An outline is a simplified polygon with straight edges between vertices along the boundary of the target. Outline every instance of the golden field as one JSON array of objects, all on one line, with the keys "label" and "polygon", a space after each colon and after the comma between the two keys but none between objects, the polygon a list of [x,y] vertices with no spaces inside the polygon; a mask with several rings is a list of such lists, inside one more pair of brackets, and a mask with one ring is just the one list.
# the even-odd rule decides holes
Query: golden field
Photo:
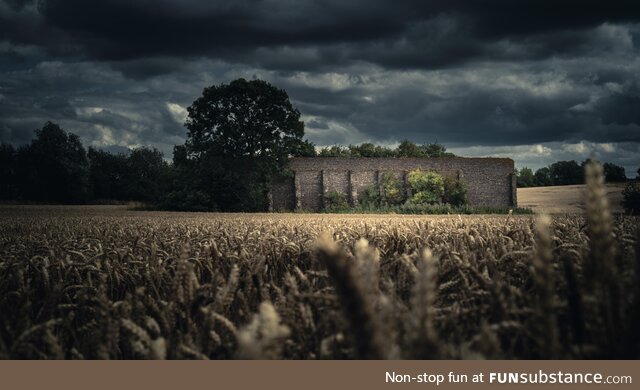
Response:
[{"label": "golden field", "polygon": [[[586,189],[586,185],[568,185],[566,186],[534,187],[530,188],[518,188],[517,192],[518,204],[519,207],[530,208],[536,212],[541,212],[557,214],[558,213],[584,213],[585,208],[584,199]],[[624,212],[621,205],[622,199],[622,192],[627,184],[621,183],[605,184],[606,195],[612,212]]]},{"label": "golden field", "polygon": [[638,247],[638,218],[610,214],[605,186],[597,168],[589,168],[583,214],[547,216],[476,215],[468,216],[344,215],[314,214],[239,214],[139,212],[120,207],[0,206],[0,358],[25,359],[223,359],[246,358],[273,359],[632,359],[640,357],[640,251]]},{"label": "golden field", "polygon": [[[0,308],[1,312],[0,355],[6,358],[189,358],[272,358],[321,359],[354,358],[608,358],[637,357],[639,347],[632,341],[638,325],[637,218],[617,218],[613,225],[590,228],[585,218],[556,217],[551,223],[528,216],[451,216],[435,217],[265,214],[253,215],[131,212],[112,208],[29,207],[0,209]],[[616,235],[613,241],[607,229]]]}]

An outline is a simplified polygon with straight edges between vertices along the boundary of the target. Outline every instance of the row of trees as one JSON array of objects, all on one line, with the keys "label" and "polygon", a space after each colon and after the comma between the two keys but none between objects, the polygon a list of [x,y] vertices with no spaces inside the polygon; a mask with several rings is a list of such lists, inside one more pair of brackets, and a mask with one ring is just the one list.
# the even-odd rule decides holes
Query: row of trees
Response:
[{"label": "row of trees", "polygon": [[286,92],[264,81],[237,79],[228,84],[215,85],[204,89],[203,94],[187,109],[188,117],[185,125],[188,131],[186,143],[175,147],[171,175],[171,188],[161,204],[163,208],[182,210],[260,211],[268,209],[268,196],[272,183],[287,175],[286,165],[290,157],[336,156],[341,157],[430,157],[453,156],[440,144],[417,145],[405,140],[395,149],[377,146],[367,143],[345,147],[337,146],[322,149],[317,153],[314,145],[304,139],[304,125],[300,118],[300,112],[292,105]]},{"label": "row of trees", "polygon": [[[336,146],[321,149],[317,154],[314,145],[304,139],[304,126],[298,110],[293,107],[286,92],[264,81],[237,79],[228,84],[215,85],[204,89],[203,93],[187,110],[187,139],[184,145],[175,146],[172,163],[166,163],[157,149],[139,148],[125,153],[115,154],[93,148],[85,149],[77,136],[50,122],[36,132],[36,137],[30,144],[16,149],[7,144],[0,145],[0,199],[58,203],[80,203],[100,200],[145,201],[167,210],[263,211],[267,209],[271,183],[287,175],[286,164],[291,156],[388,157],[446,157],[454,156],[438,143],[418,145],[405,139],[394,149],[366,143],[344,147]],[[577,184],[584,182],[583,167],[574,161],[561,161],[534,172],[525,167],[518,172],[518,186]],[[625,180],[624,168],[605,163],[606,178],[610,181]],[[421,194],[421,201],[441,198],[439,194]],[[390,190],[378,195],[390,197]]]},{"label": "row of trees", "polygon": [[85,149],[77,135],[65,131],[55,124],[48,121],[42,129],[36,130],[36,137],[30,144],[17,148],[5,143],[0,145],[0,199],[64,204],[81,203],[103,200],[127,201],[134,200],[154,202],[159,200],[166,189],[169,167],[158,150],[147,148],[138,148],[125,153],[114,154],[93,148]]},{"label": "row of trees", "polygon": [[418,145],[408,140],[404,140],[395,148],[391,148],[383,146],[375,145],[371,143],[364,143],[359,145],[339,146],[334,146],[322,148],[317,154],[318,157],[456,157],[453,153],[447,152],[446,147],[438,143],[431,143]]},{"label": "row of trees", "polygon": [[289,156],[315,156],[315,145],[303,140],[304,126],[299,113],[291,104],[286,92],[263,81],[239,79],[227,84],[205,88],[202,95],[188,109],[186,144],[174,147],[173,163],[168,164],[158,150],[146,148],[135,149],[125,154],[115,154],[91,148],[87,152],[77,135],[66,132],[57,125],[49,122],[41,129],[36,131],[36,137],[30,144],[16,149],[4,143],[0,148],[0,199],[54,203],[82,203],[101,200],[133,200],[149,202],[161,208],[180,210],[258,211],[267,209],[270,182],[284,173]]},{"label": "row of trees", "polygon": [[300,112],[293,107],[286,92],[261,80],[237,79],[228,84],[215,85],[204,89],[203,94],[187,109],[188,115],[185,125],[188,130],[186,144],[174,146],[173,163],[166,163],[157,149],[139,148],[124,154],[115,154],[93,148],[85,149],[76,135],[66,132],[54,123],[47,123],[41,130],[37,130],[35,139],[28,145],[15,149],[9,145],[2,145],[0,151],[0,199],[60,203],[80,203],[99,200],[146,201],[164,209],[183,210],[256,211],[267,210],[271,183],[287,175],[286,166],[288,159],[293,156],[390,157],[437,157],[452,156],[440,143],[418,145],[406,140],[393,149],[367,143],[345,147],[336,146],[322,149],[317,153],[314,145],[304,139],[304,125],[300,118]]},{"label": "row of trees", "polygon": [[[574,160],[568,161],[558,161],[546,167],[541,168],[534,172],[529,168],[525,167],[516,171],[518,187],[525,187],[548,186],[563,185],[584,184],[584,167],[591,159],[587,159],[580,164]],[[624,168],[612,163],[604,163],[603,165],[606,182],[625,182],[627,179]],[[637,173],[640,177],[640,168]]]}]

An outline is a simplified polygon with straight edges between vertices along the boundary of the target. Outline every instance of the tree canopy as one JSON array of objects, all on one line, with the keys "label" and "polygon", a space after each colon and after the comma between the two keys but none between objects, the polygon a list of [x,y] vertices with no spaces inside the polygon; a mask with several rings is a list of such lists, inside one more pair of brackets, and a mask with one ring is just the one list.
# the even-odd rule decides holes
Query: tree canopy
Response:
[{"label": "tree canopy", "polygon": [[603,166],[605,178],[606,182],[625,182],[627,179],[624,167],[611,163],[604,163]]},{"label": "tree canopy", "polygon": [[[538,169],[534,174],[531,169],[524,167],[516,171],[518,187],[551,186],[557,185],[584,184],[584,168],[591,159],[587,159],[579,164],[575,160],[567,161],[558,161],[548,166]],[[627,179],[624,167],[611,163],[604,163],[603,166],[606,182],[625,182]]]},{"label": "tree canopy", "polygon": [[163,196],[171,168],[164,160],[162,153],[156,149],[142,147],[116,154],[92,147],[86,151],[77,135],[67,132],[55,123],[47,122],[42,128],[35,131],[35,138],[32,142],[17,149],[7,144],[0,144],[0,199],[52,203],[77,203],[113,201],[143,201],[155,203]]},{"label": "tree canopy", "polygon": [[62,203],[80,203],[86,201],[88,194],[88,172],[89,166],[86,152],[78,136],[72,133],[68,133],[52,122],[48,122],[40,129],[35,131],[36,137],[29,145],[20,148],[17,153],[16,170],[16,178],[18,186],[25,199],[35,201]]},{"label": "tree canopy", "polygon": [[357,145],[341,146],[337,145],[321,148],[318,154],[319,157],[454,157],[455,155],[447,151],[445,146],[438,143],[431,143],[419,145],[411,141],[404,139],[396,148],[392,148],[368,143],[364,143]]},{"label": "tree canopy", "polygon": [[532,170],[526,166],[521,169],[516,171],[517,177],[517,187],[531,187],[535,185],[536,178]]},{"label": "tree canopy", "polygon": [[[300,119],[300,112],[292,105],[286,92],[262,80],[237,79],[228,84],[223,84],[207,87],[188,109],[188,117],[185,124],[188,130],[185,145],[176,148],[174,154],[174,165],[181,175],[174,178],[176,183],[170,199],[186,199],[192,194],[198,194],[193,202],[206,202],[200,207],[230,211],[257,211],[266,209],[271,180],[282,173],[290,156],[315,155],[313,144],[303,140],[304,124]],[[193,206],[190,201],[188,205],[178,205],[178,209]]]},{"label": "tree canopy", "polygon": [[188,130],[186,146],[189,157],[200,158],[206,155],[222,156],[230,158],[259,158],[264,161],[280,163],[290,155],[302,149],[304,130],[304,124],[300,119],[300,112],[293,107],[286,92],[262,80],[253,80],[237,79],[230,83],[205,88],[201,97],[197,98],[188,109],[188,117],[185,125]]}]

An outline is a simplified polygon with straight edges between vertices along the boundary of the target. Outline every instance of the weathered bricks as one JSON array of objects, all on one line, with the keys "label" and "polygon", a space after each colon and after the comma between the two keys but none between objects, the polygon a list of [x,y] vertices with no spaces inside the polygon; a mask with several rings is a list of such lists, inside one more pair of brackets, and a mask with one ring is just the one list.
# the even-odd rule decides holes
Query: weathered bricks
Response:
[{"label": "weathered bricks", "polygon": [[481,206],[515,206],[517,202],[513,159],[504,158],[470,158],[454,157],[432,158],[360,158],[318,157],[314,158],[292,158],[288,168],[294,172],[294,178],[274,183],[272,190],[274,210],[290,210],[294,208],[315,211],[321,210],[324,205],[324,195],[331,191],[338,191],[347,195],[351,204],[358,204],[369,185],[379,185],[379,180],[385,172],[391,173],[404,183],[406,193],[411,194],[406,185],[406,176],[409,171],[416,169],[428,171],[432,170],[444,175],[460,178],[466,182],[468,187],[467,195],[470,204]]}]

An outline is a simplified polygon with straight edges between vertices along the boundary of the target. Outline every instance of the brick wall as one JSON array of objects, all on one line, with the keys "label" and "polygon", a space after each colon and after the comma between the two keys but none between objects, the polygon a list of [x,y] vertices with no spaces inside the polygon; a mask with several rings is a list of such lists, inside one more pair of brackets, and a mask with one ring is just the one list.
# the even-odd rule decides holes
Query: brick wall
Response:
[{"label": "brick wall", "polygon": [[468,189],[467,195],[470,204],[481,206],[515,206],[517,202],[513,160],[505,158],[463,158],[459,157],[443,158],[354,158],[320,157],[316,158],[295,158],[290,161],[289,168],[295,173],[293,178],[275,183],[272,190],[273,210],[291,210],[296,208],[312,211],[320,211],[324,206],[324,194],[335,189],[346,194],[352,204],[360,200],[369,185],[378,185],[378,181],[384,172],[389,172],[406,184],[406,173],[417,168],[427,171],[432,170],[444,175],[459,177],[467,183]]}]

